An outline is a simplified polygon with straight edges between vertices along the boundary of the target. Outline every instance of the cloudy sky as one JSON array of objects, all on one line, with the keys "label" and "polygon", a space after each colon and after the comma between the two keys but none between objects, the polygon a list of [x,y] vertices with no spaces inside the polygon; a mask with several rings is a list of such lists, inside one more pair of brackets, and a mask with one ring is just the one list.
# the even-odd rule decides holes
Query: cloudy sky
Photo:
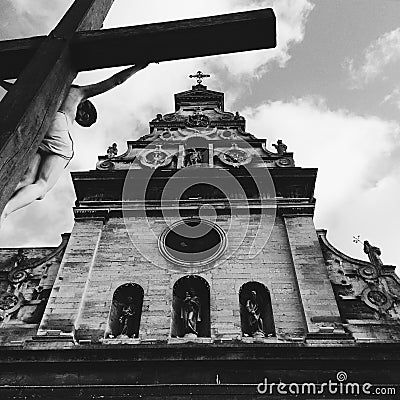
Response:
[{"label": "cloudy sky", "polygon": [[[60,233],[72,231],[74,193],[69,171],[94,169],[98,155],[103,154],[111,143],[117,141],[121,153],[125,149],[127,140],[136,139],[148,132],[148,122],[158,113],[173,112],[173,94],[190,88],[192,83],[187,76],[200,69],[212,75],[207,84],[210,89],[226,92],[226,109],[238,111],[247,118],[247,130],[260,138],[266,138],[268,149],[280,137],[294,153],[297,166],[319,168],[315,195],[317,199],[315,227],[327,229],[330,242],[342,251],[354,257],[366,259],[361,246],[352,243],[352,236],[356,234],[381,248],[383,262],[400,266],[399,237],[397,226],[400,221],[400,43],[400,0],[201,0],[150,0],[144,1],[116,0],[105,22],[106,28],[212,15],[268,7],[274,7],[278,24],[278,45],[277,49],[153,64],[121,86],[94,99],[99,113],[98,122],[89,129],[74,127],[76,155],[53,191],[46,198],[9,217],[0,233],[0,246],[57,245],[60,241]],[[48,34],[71,4],[73,0],[1,0],[0,39],[9,39]],[[82,84],[92,83],[116,73],[118,68],[81,73],[75,82]],[[5,94],[0,88],[0,98]]]}]

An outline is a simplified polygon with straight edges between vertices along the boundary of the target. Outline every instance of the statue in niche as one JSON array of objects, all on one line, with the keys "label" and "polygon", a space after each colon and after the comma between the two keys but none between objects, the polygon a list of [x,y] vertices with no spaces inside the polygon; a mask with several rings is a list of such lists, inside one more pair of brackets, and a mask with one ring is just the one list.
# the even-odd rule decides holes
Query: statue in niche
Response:
[{"label": "statue in niche", "polygon": [[369,259],[372,264],[378,267],[380,267],[383,265],[382,261],[380,257],[381,253],[381,250],[377,247],[370,245],[370,244],[366,239],[364,242],[364,251],[368,256]]},{"label": "statue in niche", "polygon": [[245,306],[248,316],[249,334],[254,337],[258,336],[259,337],[265,337],[264,330],[264,324],[261,315],[260,305],[258,304],[257,297],[257,292],[253,290],[250,295],[250,298],[246,302]]},{"label": "statue in niche", "polygon": [[117,337],[122,338],[131,338],[134,333],[134,325],[137,312],[134,303],[134,299],[131,295],[127,297],[127,302],[123,305],[119,319],[121,330],[121,334]]},{"label": "statue in niche", "polygon": [[193,289],[191,289],[185,292],[185,297],[182,303],[181,310],[181,319],[183,319],[184,329],[185,335],[193,335],[198,336],[198,332],[197,323],[201,321],[201,305],[200,300],[195,293]]},{"label": "statue in niche", "polygon": [[197,149],[196,148],[192,149],[189,149],[187,154],[185,158],[185,166],[194,165],[195,165],[199,164],[203,162],[203,152],[201,149]]},{"label": "statue in niche", "polygon": [[272,144],[272,146],[276,148],[278,154],[280,155],[284,155],[287,151],[287,146],[279,139],[278,141],[277,139],[277,144]]},{"label": "statue in niche", "polygon": [[111,147],[110,145],[107,150],[107,157],[109,158],[113,158],[111,157],[117,156],[118,152],[117,144],[115,143],[113,143]]}]

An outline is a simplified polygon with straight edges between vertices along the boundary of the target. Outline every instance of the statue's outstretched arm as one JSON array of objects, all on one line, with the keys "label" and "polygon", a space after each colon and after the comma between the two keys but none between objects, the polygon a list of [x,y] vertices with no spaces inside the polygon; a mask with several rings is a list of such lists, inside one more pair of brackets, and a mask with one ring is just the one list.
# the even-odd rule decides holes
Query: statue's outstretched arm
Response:
[{"label": "statue's outstretched arm", "polygon": [[7,82],[3,80],[0,81],[0,86],[7,91],[8,91],[13,87],[13,83]]},{"label": "statue's outstretched arm", "polygon": [[103,93],[121,84],[137,72],[146,67],[148,65],[147,61],[142,63],[138,63],[133,66],[128,68],[121,71],[107,79],[98,83],[80,87],[80,89],[84,99],[92,97]]}]

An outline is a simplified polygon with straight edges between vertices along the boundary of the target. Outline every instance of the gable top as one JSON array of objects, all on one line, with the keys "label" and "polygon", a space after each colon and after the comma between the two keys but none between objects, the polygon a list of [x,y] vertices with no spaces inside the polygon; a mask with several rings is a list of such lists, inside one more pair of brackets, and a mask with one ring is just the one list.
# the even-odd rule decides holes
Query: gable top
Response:
[{"label": "gable top", "polygon": [[187,91],[181,92],[174,95],[175,101],[175,111],[177,111],[182,107],[187,106],[198,105],[206,105],[214,107],[212,108],[217,108],[222,111],[224,111],[224,93],[210,90],[207,89],[207,86],[200,84],[192,86],[192,89]]},{"label": "gable top", "polygon": [[122,155],[117,155],[117,149],[111,145],[107,151],[107,156],[100,156],[96,169],[116,169],[139,168],[164,168],[179,169],[191,165],[207,166],[211,168],[236,168],[249,164],[263,168],[288,167],[294,167],[293,153],[287,152],[287,147],[280,139],[275,146],[277,153],[269,151],[266,147],[266,139],[258,139],[246,130],[246,120],[237,110],[235,113],[224,110],[224,93],[210,90],[200,82],[188,90],[175,94],[175,112],[164,114],[158,113],[154,119],[149,122],[150,132],[136,140],[128,142],[128,150]]}]

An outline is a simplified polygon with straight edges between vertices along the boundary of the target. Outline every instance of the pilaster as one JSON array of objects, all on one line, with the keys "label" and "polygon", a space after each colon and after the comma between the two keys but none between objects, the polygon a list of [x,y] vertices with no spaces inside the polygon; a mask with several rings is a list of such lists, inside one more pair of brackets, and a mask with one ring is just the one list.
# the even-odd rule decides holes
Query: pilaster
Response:
[{"label": "pilaster", "polygon": [[291,216],[285,215],[283,217],[285,224],[293,263],[300,296],[308,332],[308,337],[313,339],[318,337],[325,338],[337,335],[342,336],[344,333],[339,312],[327,271],[315,228],[311,216],[303,215],[295,215]]},{"label": "pilaster", "polygon": [[79,320],[92,268],[95,260],[104,222],[97,220],[81,220],[76,221],[61,265],[39,328],[38,335],[44,335],[51,336],[51,332],[60,332],[66,335],[73,335]]}]

